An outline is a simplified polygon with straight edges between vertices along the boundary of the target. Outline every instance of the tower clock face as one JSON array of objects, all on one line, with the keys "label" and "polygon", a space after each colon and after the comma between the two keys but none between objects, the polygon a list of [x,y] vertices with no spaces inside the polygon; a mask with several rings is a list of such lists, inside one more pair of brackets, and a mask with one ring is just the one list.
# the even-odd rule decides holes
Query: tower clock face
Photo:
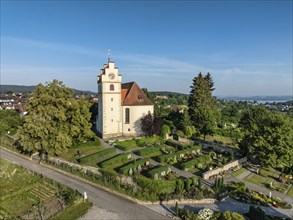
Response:
[{"label": "tower clock face", "polygon": [[115,78],[115,74],[113,73],[109,73],[109,77],[108,75],[109,79],[114,79]]}]

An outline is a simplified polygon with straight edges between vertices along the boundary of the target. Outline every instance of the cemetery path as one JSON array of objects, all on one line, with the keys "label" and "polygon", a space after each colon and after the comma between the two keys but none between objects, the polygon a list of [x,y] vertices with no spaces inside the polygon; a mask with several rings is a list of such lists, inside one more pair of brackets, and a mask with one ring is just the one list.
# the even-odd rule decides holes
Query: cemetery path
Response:
[{"label": "cemetery path", "polygon": [[[80,178],[70,176],[45,166],[38,164],[37,161],[31,161],[16,153],[10,152],[0,147],[0,157],[20,165],[37,173],[39,173],[51,179],[56,181],[69,187],[77,190],[82,193],[86,192],[89,200],[93,202],[94,206],[99,208],[103,210],[103,213],[108,213],[105,218],[110,219],[109,214],[113,213],[113,219],[169,219],[167,217],[153,211],[144,206],[137,204],[118,196],[111,193],[98,188],[84,181]],[[103,214],[102,216],[90,216],[96,219],[102,219]],[[97,214],[100,212],[96,212]]]}]

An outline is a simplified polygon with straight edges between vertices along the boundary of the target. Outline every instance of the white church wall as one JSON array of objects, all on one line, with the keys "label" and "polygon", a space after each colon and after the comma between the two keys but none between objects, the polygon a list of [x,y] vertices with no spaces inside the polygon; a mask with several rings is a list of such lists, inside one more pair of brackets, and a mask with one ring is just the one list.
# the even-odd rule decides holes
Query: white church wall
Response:
[{"label": "white church wall", "polygon": [[[151,112],[152,115],[154,111],[154,107],[151,105],[147,106],[123,106],[122,109],[122,115],[123,131],[123,135],[126,136],[138,136],[143,135],[142,131],[141,130],[141,121],[142,117],[143,117],[149,113],[147,112]],[[129,108],[130,112],[130,119],[129,124],[125,123],[126,121],[126,116],[125,114],[126,108]]]}]

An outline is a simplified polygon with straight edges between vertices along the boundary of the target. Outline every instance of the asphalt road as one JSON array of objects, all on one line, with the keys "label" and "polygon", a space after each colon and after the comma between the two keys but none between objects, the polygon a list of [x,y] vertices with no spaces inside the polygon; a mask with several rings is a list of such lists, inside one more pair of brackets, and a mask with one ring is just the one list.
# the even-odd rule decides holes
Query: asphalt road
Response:
[{"label": "asphalt road", "polygon": [[[86,192],[89,200],[96,206],[109,212],[115,213],[119,215],[119,219],[158,219],[170,219],[141,205],[139,205],[123,198],[102,190],[83,181],[79,179],[69,176],[57,171],[41,165],[34,161],[27,160],[20,156],[0,148],[0,154],[2,158],[6,159],[22,166],[35,172],[42,174],[47,177],[58,182],[78,191],[82,193]],[[95,219],[101,219],[97,215]]]}]

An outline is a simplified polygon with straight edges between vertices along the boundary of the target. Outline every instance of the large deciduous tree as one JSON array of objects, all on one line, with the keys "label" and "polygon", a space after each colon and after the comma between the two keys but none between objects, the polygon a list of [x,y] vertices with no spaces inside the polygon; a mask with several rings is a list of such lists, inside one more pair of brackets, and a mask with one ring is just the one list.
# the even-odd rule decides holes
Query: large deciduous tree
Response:
[{"label": "large deciduous tree", "polygon": [[293,167],[293,125],[292,121],[289,117],[284,114],[269,111],[269,110],[264,107],[257,106],[253,107],[244,113],[239,123],[239,125],[243,132],[244,136],[240,144],[242,151],[247,154],[254,155],[259,160],[261,164],[279,168],[288,168]]},{"label": "large deciduous tree", "polygon": [[61,82],[55,79],[54,81],[45,85],[39,84],[28,100],[26,107],[28,113],[24,118],[25,122],[18,132],[20,143],[23,149],[32,153],[38,152],[42,155],[46,154],[51,155],[57,155],[67,150],[68,148],[77,143],[86,141],[93,137],[94,135],[91,129],[90,119],[91,115],[89,111],[89,105],[87,101],[82,99],[78,100],[74,99],[74,94],[73,90],[68,88]]},{"label": "large deciduous tree", "polygon": [[204,76],[200,73],[193,79],[193,83],[190,87],[191,89],[189,97],[188,104],[189,110],[188,108],[190,118],[192,123],[200,134],[203,134],[205,140],[206,135],[213,133],[215,128],[216,122],[217,113],[216,106],[216,99],[212,96],[212,92],[215,88],[214,87],[214,83],[210,73]]}]

